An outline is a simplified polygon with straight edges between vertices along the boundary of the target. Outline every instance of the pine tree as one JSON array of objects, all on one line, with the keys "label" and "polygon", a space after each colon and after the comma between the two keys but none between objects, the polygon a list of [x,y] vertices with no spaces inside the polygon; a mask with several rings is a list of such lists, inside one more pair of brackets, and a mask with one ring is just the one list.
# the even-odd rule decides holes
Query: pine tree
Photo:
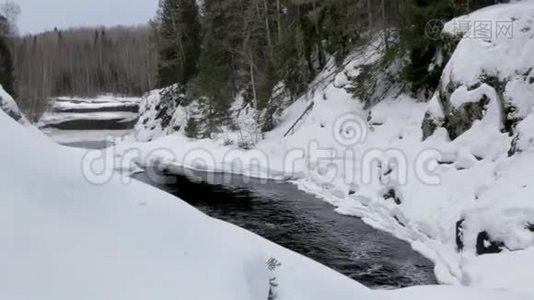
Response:
[{"label": "pine tree", "polygon": [[190,80],[194,78],[197,72],[197,66],[200,52],[201,34],[198,7],[195,0],[161,0],[158,15],[158,50],[160,58],[158,70],[159,84],[161,88],[176,83],[180,83],[186,85]]},{"label": "pine tree", "polygon": [[0,83],[7,92],[14,96],[15,96],[14,82],[14,78],[13,73],[14,72],[12,56],[10,48],[8,44],[8,35],[10,32],[9,28],[11,27],[6,17],[0,16],[0,28],[2,28],[2,32],[0,36]]},{"label": "pine tree", "polygon": [[199,73],[195,83],[197,93],[201,99],[205,99],[207,102],[205,106],[207,110],[204,114],[207,116],[206,123],[207,131],[206,135],[208,136],[215,131],[217,126],[224,124],[227,120],[230,106],[234,95],[230,78],[231,72],[224,55],[224,51],[218,43],[213,34],[208,32],[204,38],[199,64]]},{"label": "pine tree", "polygon": [[309,69],[310,61],[309,63],[310,56],[307,55],[307,46],[305,34],[300,21],[301,17],[301,12],[300,5],[295,5],[290,2],[287,5],[287,9],[280,20],[281,26],[281,30],[274,50],[273,61],[279,75],[280,79],[284,84],[289,93],[293,96],[297,96],[304,92],[308,83],[313,77],[313,72]]},{"label": "pine tree", "polygon": [[427,34],[427,24],[433,20],[449,20],[458,14],[458,7],[453,0],[408,0],[403,10],[403,15],[408,21],[405,28],[401,28],[402,35],[401,37],[405,45],[406,50],[410,59],[408,64],[404,70],[405,80],[410,83],[414,92],[428,90],[432,90],[437,86],[442,69],[438,67],[430,71],[429,67],[436,54],[440,42]]}]

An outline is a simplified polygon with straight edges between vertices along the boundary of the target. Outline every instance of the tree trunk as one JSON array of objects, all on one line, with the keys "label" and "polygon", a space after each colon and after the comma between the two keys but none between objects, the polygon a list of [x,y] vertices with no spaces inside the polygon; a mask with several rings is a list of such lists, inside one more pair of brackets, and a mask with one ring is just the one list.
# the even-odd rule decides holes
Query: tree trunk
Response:
[{"label": "tree trunk", "polygon": [[373,19],[372,10],[372,5],[371,0],[367,0],[367,7],[368,21],[368,25],[369,35],[371,35],[372,30],[373,26],[373,22],[372,17]]},{"label": "tree trunk", "polygon": [[385,1],[387,0],[382,0],[381,3],[381,7],[383,23],[384,24],[383,27],[384,41],[385,49],[386,53],[389,49],[389,32],[387,19],[386,12],[386,8]]},{"label": "tree trunk", "polygon": [[269,18],[269,12],[268,7],[267,0],[264,0],[263,3],[264,3],[265,17],[265,24],[266,28],[267,40],[269,48],[270,51],[272,48],[271,34]]},{"label": "tree trunk", "polygon": [[254,62],[253,55],[251,50],[249,50],[249,61],[250,71],[251,81],[253,93],[253,99],[256,110],[259,106],[257,95],[256,85],[255,81],[254,68]]},{"label": "tree trunk", "polygon": [[281,15],[281,11],[280,0],[277,0],[277,4],[276,2],[277,8],[277,13],[278,37],[278,41],[280,44],[282,37],[282,32]]}]

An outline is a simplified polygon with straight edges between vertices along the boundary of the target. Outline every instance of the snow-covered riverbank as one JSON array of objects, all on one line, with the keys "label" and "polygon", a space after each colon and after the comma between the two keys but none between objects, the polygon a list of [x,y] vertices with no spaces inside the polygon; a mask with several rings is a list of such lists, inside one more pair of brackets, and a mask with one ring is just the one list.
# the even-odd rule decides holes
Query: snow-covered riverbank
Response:
[{"label": "snow-covered riverbank", "polygon": [[109,139],[113,140],[117,140],[129,134],[139,116],[138,112],[139,108],[140,98],[125,98],[108,95],[92,99],[88,98],[75,98],[61,97],[50,100],[51,104],[49,109],[40,119],[37,125],[49,136],[55,141],[61,144],[74,144],[88,142],[98,142],[104,144],[110,143]]},{"label": "snow-covered riverbank", "polygon": [[0,171],[0,266],[0,298],[16,300],[41,299],[129,299],[269,299],[269,293],[274,293],[277,299],[424,299],[439,296],[461,299],[510,299],[525,300],[530,297],[505,292],[439,287],[423,287],[394,291],[373,291],[311,260],[296,254],[237,227],[210,218],[176,198],[140,182],[123,183],[119,178],[112,179],[104,185],[92,185],[79,165],[87,151],[57,145],[33,127],[20,125],[0,110],[0,160],[2,164]]},{"label": "snow-covered riverbank", "polygon": [[[176,198],[147,185],[135,182],[125,185],[115,179],[104,186],[91,185],[83,176],[79,165],[85,151],[58,146],[35,129],[21,127],[0,111],[0,137],[2,141],[0,177],[1,188],[0,241],[2,252],[0,256],[0,297],[7,299],[194,299],[266,299],[270,289],[269,278],[276,278],[281,299],[323,299],[333,295],[337,299],[351,299],[356,295],[366,295],[370,291],[355,282],[317,263],[288,251],[239,228],[210,218]],[[277,267],[273,259],[282,264]]]},{"label": "snow-covered riverbank", "polygon": [[[157,92],[146,98],[144,111],[137,129],[137,139],[142,141],[163,136],[171,132],[170,127],[179,128],[178,132],[147,143],[122,144],[111,151],[131,162],[132,156],[138,164],[144,165],[161,162],[170,170],[183,166],[214,172],[236,173],[259,177],[290,179],[304,190],[320,196],[337,207],[337,212],[360,217],[369,224],[411,242],[413,247],[435,261],[437,278],[443,283],[506,289],[534,294],[530,279],[534,277],[534,272],[530,266],[534,264],[534,203],[531,199],[533,185],[532,114],[534,92],[532,75],[534,46],[531,35],[534,11],[534,1],[522,1],[490,7],[447,23],[444,35],[463,36],[443,73],[440,88],[429,102],[419,102],[405,95],[387,97],[369,110],[346,91],[351,78],[360,72],[362,66],[378,58],[368,49],[363,49],[348,59],[344,70],[338,72],[329,67],[312,85],[315,90],[295,102],[285,110],[278,125],[250,150],[238,149],[244,138],[255,139],[254,126],[243,126],[240,132],[225,132],[213,140],[192,140],[184,137],[186,107],[177,107],[169,126],[164,129],[156,116],[159,100]],[[475,38],[454,24],[481,21],[490,21],[495,32],[488,38]],[[513,23],[511,35],[497,36],[497,24]],[[310,113],[285,137],[287,131],[309,106],[311,100],[315,104]],[[240,124],[253,124],[252,116],[244,109],[239,111]]]}]

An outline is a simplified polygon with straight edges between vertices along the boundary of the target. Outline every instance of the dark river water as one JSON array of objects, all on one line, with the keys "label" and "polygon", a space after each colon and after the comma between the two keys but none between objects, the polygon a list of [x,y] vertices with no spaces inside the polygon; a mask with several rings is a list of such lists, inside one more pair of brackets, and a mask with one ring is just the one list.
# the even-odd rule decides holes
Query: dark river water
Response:
[{"label": "dark river water", "polygon": [[292,184],[261,180],[255,180],[233,175],[230,181],[221,175],[202,175],[191,177],[167,174],[150,170],[148,177],[146,173],[137,174],[135,178],[173,194],[184,200],[210,216],[226,221],[251,231],[287,248],[311,258],[340,272],[372,288],[393,288],[436,283],[432,263],[411,249],[410,245],[386,233],[372,228],[359,219],[335,213],[333,207],[325,202],[299,190]]},{"label": "dark river water", "polygon": [[[372,228],[357,218],[337,214],[331,205],[299,190],[293,184],[261,180],[255,180],[233,175],[230,180],[219,175],[196,174],[192,177],[162,173],[147,169],[146,173],[135,174],[135,178],[175,195],[212,217],[229,222],[253,232],[269,240],[315,260],[372,288],[393,288],[436,283],[431,262],[413,250],[408,243],[401,241],[386,233]],[[125,123],[112,124],[73,121],[66,124],[59,124],[55,127],[80,130],[101,128],[123,129]],[[109,146],[104,142],[78,142],[66,146],[94,149],[100,149]],[[86,127],[90,123],[92,127]]]}]

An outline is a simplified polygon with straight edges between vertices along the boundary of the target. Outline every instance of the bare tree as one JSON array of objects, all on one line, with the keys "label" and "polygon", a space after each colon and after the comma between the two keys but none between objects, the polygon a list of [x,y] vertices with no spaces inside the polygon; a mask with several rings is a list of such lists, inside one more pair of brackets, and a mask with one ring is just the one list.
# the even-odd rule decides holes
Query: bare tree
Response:
[{"label": "bare tree", "polygon": [[127,95],[140,95],[154,87],[156,73],[157,57],[151,42],[151,29],[146,25],[136,27],[90,28],[73,29],[62,31],[57,29],[37,35],[31,35],[15,38],[12,48],[15,60],[15,73],[17,80],[16,88],[20,105],[30,114],[38,115],[46,105],[48,98],[52,96],[94,96],[104,93],[111,93]]}]

